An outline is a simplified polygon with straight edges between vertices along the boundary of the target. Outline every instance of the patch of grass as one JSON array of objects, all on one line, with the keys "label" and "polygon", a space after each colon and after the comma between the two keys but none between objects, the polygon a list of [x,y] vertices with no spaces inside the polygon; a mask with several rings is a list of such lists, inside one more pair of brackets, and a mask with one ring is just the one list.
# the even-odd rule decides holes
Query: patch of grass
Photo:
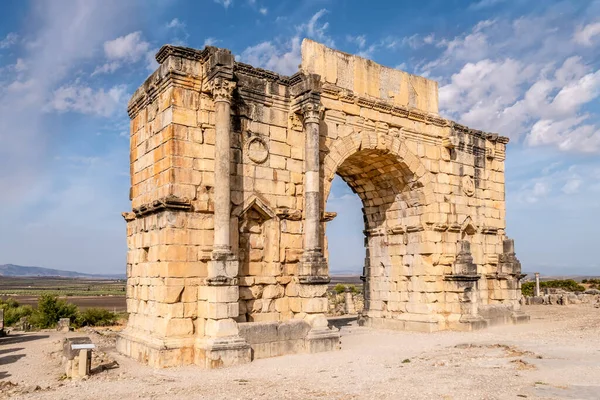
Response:
[{"label": "patch of grass", "polygon": [[402,362],[404,364],[409,363],[412,361],[409,359],[404,359]]},{"label": "patch of grass", "polygon": [[117,314],[114,313],[102,308],[89,308],[84,311],[79,313],[76,319],[76,326],[111,326],[115,324],[118,318]]},{"label": "patch of grass", "polygon": [[26,317],[30,317],[34,312],[34,308],[30,306],[26,305],[21,306],[18,302],[13,299],[3,300],[0,299],[0,309],[4,310],[4,324],[7,326],[11,326],[17,323],[21,318]]},{"label": "patch of grass", "polygon": [[27,317],[30,324],[34,327],[39,329],[54,328],[61,318],[69,318],[72,324],[77,327],[86,326],[103,326],[114,325],[119,317],[117,314],[101,308],[90,308],[80,312],[77,306],[50,294],[44,294],[39,297],[37,309],[27,305],[21,306],[15,299],[0,300],[0,306],[4,311],[4,321],[6,326],[13,326],[19,322],[21,318]]}]

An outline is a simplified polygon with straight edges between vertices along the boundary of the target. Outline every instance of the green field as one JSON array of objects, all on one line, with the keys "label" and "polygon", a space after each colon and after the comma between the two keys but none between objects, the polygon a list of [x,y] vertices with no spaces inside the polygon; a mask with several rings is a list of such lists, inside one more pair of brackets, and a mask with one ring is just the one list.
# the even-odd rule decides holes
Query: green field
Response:
[{"label": "green field", "polygon": [[36,296],[45,293],[61,296],[124,296],[125,292],[126,280],[105,280],[93,279],[30,277],[22,278],[0,276],[0,295]]}]

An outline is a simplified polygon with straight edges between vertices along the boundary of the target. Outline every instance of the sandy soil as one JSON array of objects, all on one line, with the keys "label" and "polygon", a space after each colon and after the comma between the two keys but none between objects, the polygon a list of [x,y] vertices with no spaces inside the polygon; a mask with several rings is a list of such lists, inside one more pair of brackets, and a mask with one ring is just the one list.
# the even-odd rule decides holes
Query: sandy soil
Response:
[{"label": "sandy soil", "polygon": [[447,332],[428,334],[371,330],[354,326],[343,327],[342,351],[309,355],[296,355],[255,361],[248,365],[221,370],[206,371],[193,367],[153,370],[114,353],[113,339],[89,332],[99,348],[93,367],[116,360],[120,367],[96,372],[86,381],[60,381],[63,370],[60,364],[60,343],[65,334],[46,332],[9,336],[0,340],[0,398],[51,399],[170,399],[174,398],[215,399],[487,399],[600,399],[600,310],[586,305],[568,306],[528,306],[524,310],[532,316],[531,324],[496,327],[473,333]]}]

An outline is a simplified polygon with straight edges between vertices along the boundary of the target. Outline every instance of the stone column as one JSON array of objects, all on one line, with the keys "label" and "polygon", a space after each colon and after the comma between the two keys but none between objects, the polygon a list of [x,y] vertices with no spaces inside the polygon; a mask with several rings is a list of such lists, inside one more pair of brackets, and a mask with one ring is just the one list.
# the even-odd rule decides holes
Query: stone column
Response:
[{"label": "stone column", "polygon": [[220,78],[216,78],[212,83],[212,90],[215,107],[215,149],[214,204],[214,233],[213,258],[220,259],[231,254],[230,233],[230,221],[231,199],[230,177],[231,129],[231,117],[230,112],[231,108],[232,94],[235,87],[235,82]]},{"label": "stone column", "polygon": [[320,244],[321,234],[321,216],[320,203],[321,199],[320,186],[319,129],[319,103],[308,102],[302,106],[302,112],[304,119],[305,140],[304,169],[305,173],[304,184],[304,231],[303,256],[299,271],[300,279],[306,283],[325,283],[329,281],[328,270],[325,262]]},{"label": "stone column", "polygon": [[535,274],[535,283],[534,296],[540,296],[541,291],[540,290],[540,275],[537,271]]},{"label": "stone column", "polygon": [[210,82],[215,105],[215,183],[213,200],[214,204],[214,241],[211,259],[208,264],[208,274],[205,286],[199,287],[199,315],[205,319],[204,336],[197,345],[194,363],[210,369],[250,362],[251,354],[250,346],[239,335],[238,325],[234,319],[239,316],[239,288],[237,281],[239,263],[231,248],[230,237],[231,194],[230,181],[231,127],[231,108],[232,94],[236,83],[219,77]]}]

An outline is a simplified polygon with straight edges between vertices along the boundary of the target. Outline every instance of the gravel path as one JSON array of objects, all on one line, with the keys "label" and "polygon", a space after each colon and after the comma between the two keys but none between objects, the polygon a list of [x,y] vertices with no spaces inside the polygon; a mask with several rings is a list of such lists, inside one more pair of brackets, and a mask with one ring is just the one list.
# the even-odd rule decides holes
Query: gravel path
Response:
[{"label": "gravel path", "polygon": [[600,399],[600,310],[584,305],[571,306],[528,306],[523,310],[532,316],[531,324],[496,327],[474,333],[446,332],[428,334],[371,330],[354,326],[343,327],[342,351],[309,355],[298,355],[259,360],[247,365],[221,370],[206,371],[195,367],[154,370],[114,353],[113,340],[94,334],[94,340],[100,347],[100,359],[95,364],[117,360],[120,367],[94,374],[89,380],[75,382],[58,380],[63,371],[60,365],[60,344],[64,335],[55,332],[8,336],[0,340],[0,398],[53,399],[171,399],[175,398],[214,399],[459,399]]}]

